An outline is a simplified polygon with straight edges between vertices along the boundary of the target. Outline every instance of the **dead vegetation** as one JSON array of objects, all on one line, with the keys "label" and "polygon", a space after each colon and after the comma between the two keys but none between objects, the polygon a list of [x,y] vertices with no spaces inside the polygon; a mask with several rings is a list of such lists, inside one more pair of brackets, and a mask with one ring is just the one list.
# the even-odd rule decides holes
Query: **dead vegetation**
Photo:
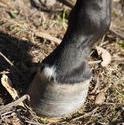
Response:
[{"label": "dead vegetation", "polygon": [[[36,6],[32,6],[31,0],[0,0],[0,79],[5,73],[12,82],[12,87],[19,92],[19,97],[15,98],[14,101],[6,89],[0,83],[0,125],[43,125],[41,124],[51,125],[105,125],[109,124],[120,125],[119,123],[124,124],[124,40],[124,15],[122,5],[122,0],[118,1],[113,0],[112,20],[111,31],[105,34],[105,36],[95,45],[102,48],[102,54],[99,54],[97,49],[94,47],[89,56],[89,63],[93,77],[92,79],[88,97],[86,102],[84,106],[77,112],[72,115],[68,116],[64,116],[58,120],[56,119],[50,119],[39,117],[31,110],[29,106],[25,105],[25,101],[27,98],[25,94],[26,90],[32,79],[32,75],[38,62],[40,62],[60,43],[63,36],[66,30],[68,17],[70,10],[70,8],[63,4],[58,2],[53,6],[49,8],[43,7],[40,3]],[[110,55],[109,62],[104,62],[109,60],[104,56],[104,52]],[[24,106],[17,105],[24,100]],[[106,65],[102,65],[103,61]]]}]

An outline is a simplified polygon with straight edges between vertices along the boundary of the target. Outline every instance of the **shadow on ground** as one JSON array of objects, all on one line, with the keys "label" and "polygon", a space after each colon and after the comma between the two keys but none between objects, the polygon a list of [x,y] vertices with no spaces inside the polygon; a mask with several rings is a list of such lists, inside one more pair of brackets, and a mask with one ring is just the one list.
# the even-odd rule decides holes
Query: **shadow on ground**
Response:
[{"label": "shadow on ground", "polygon": [[[30,83],[32,79],[31,80],[31,76],[32,78],[30,70],[32,66],[37,65],[32,63],[32,57],[29,53],[29,51],[31,48],[32,47],[37,47],[37,46],[32,44],[30,41],[26,41],[20,40],[14,37],[0,31],[0,52],[10,60],[14,65],[15,66],[11,66],[6,60],[6,59],[1,56],[0,57],[0,79],[2,75],[2,72],[9,72],[8,75],[9,77],[12,81],[14,88],[16,88],[19,92],[20,94],[24,94]],[[11,100],[11,98],[8,93],[0,83],[0,97],[2,97],[4,101],[4,103],[7,103],[6,100],[9,101]]]}]

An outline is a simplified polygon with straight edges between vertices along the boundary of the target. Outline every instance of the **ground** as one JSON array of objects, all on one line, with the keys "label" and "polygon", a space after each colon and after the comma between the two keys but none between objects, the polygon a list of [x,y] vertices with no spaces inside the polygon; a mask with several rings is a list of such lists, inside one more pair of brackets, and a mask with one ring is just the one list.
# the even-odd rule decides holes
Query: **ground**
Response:
[{"label": "ground", "polygon": [[[67,22],[69,14],[71,8],[68,7],[59,2],[57,2],[54,6],[50,7],[46,7],[41,5],[39,1],[27,0],[0,0],[0,52],[10,60],[8,61],[2,56],[0,56],[0,79],[4,73],[12,80],[13,86],[19,93],[20,97],[25,94],[27,89],[29,85],[32,80],[32,76],[35,68],[38,64],[40,62],[51,52],[55,49],[63,37],[65,32],[67,28]],[[60,125],[93,125],[97,124],[99,125],[116,124],[120,122],[124,124],[124,61],[116,60],[111,62],[108,66],[104,67],[99,63],[90,64],[92,75],[93,76],[87,100],[84,106],[77,112],[69,116],[63,116],[59,121],[53,120],[49,123],[49,119],[36,116],[29,108],[25,108],[20,107],[14,108],[10,111],[5,112],[0,115],[0,125],[31,125],[35,124]],[[89,61],[96,61],[101,59],[101,56],[97,54],[95,47],[96,45],[102,47],[110,53],[112,57],[116,55],[121,55],[118,57],[123,58],[124,54],[124,7],[124,0],[113,0],[112,12],[112,16],[111,31],[106,33],[102,39],[98,41],[91,52],[89,56]],[[0,83],[0,105],[5,105],[13,101],[13,100],[4,87]],[[98,101],[103,102],[98,105]],[[74,1],[71,2],[74,4]]]}]

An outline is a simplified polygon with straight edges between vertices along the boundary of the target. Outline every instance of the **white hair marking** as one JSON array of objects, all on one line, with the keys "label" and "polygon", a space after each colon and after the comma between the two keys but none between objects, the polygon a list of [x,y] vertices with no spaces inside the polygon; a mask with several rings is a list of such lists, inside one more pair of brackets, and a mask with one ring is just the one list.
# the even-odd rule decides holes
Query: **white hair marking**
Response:
[{"label": "white hair marking", "polygon": [[52,67],[46,66],[45,66],[43,70],[44,75],[49,79],[54,78],[55,79],[56,78],[56,74],[55,70],[56,70],[55,66],[50,66]]}]

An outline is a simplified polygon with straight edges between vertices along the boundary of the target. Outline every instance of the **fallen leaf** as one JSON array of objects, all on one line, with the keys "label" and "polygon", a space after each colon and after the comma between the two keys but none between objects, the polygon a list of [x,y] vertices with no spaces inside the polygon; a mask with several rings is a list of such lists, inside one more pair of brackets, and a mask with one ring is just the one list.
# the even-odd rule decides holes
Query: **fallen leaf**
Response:
[{"label": "fallen leaf", "polygon": [[106,98],[105,97],[105,92],[102,92],[98,94],[95,101],[95,104],[103,104],[103,102],[104,102]]},{"label": "fallen leaf", "polygon": [[109,66],[107,65],[110,64],[111,60],[111,56],[109,52],[101,47],[96,46],[96,48],[98,55],[101,55],[103,62],[102,60],[101,64],[103,67]]},{"label": "fallen leaf", "polygon": [[[12,97],[15,101],[18,97],[19,98],[18,92],[12,87],[12,82],[7,75],[3,74],[1,79],[1,83],[9,93]],[[25,105],[21,102],[20,105],[23,106]]]},{"label": "fallen leaf", "polygon": [[61,42],[61,40],[55,37],[54,37],[47,33],[39,32],[35,32],[35,35],[39,37],[41,37],[48,40],[53,41],[57,44],[60,44]]}]

